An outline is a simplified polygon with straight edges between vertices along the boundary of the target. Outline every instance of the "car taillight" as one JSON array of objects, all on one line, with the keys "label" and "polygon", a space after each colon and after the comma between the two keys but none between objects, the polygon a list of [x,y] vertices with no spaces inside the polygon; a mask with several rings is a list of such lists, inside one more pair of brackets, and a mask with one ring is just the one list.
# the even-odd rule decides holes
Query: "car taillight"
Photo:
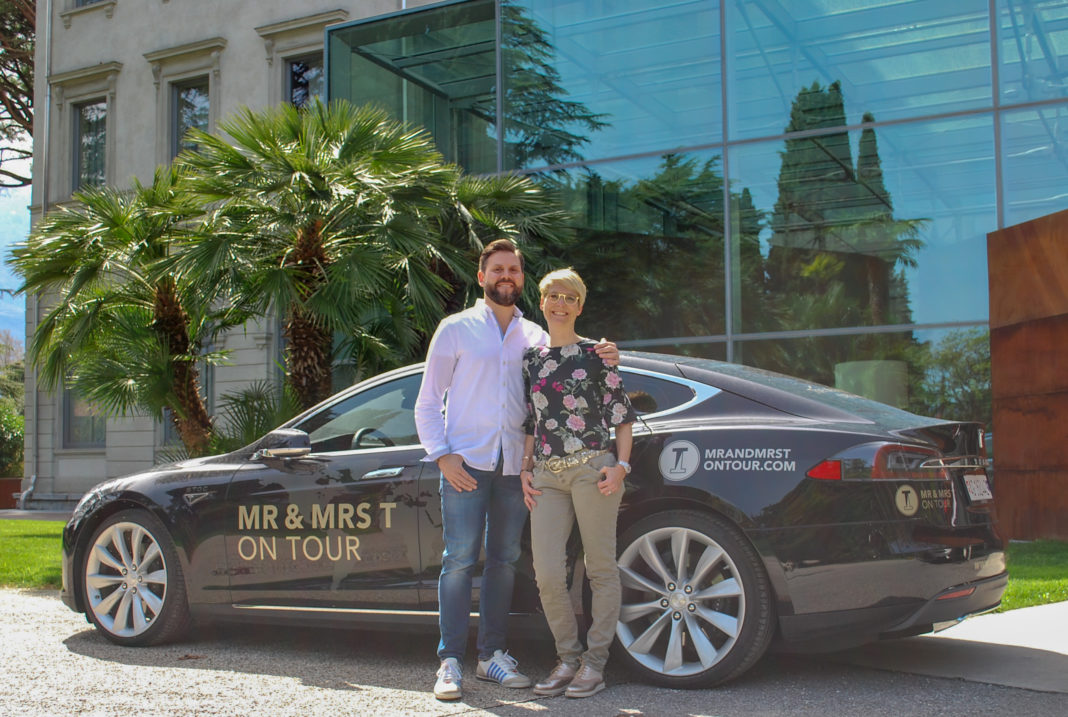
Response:
[{"label": "car taillight", "polygon": [[825,460],[810,469],[806,474],[808,477],[823,480],[841,480],[842,476],[842,470],[841,461],[835,460]]},{"label": "car taillight", "polygon": [[924,466],[924,463],[941,456],[936,450],[915,446],[885,444],[879,448],[876,454],[871,478],[881,478],[923,480],[939,479],[948,480],[949,476],[945,468],[940,466]]},{"label": "car taillight", "polygon": [[859,480],[882,479],[911,480],[949,480],[949,475],[945,467],[937,465],[940,455],[936,450],[920,446],[891,443],[877,442],[852,447],[813,466],[805,473],[810,478],[822,480]]}]

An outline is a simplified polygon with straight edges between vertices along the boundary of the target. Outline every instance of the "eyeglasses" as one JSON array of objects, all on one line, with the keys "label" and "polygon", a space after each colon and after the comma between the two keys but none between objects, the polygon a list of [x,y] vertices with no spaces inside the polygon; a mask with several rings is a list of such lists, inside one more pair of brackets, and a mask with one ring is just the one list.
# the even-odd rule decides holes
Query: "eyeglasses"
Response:
[{"label": "eyeglasses", "polygon": [[549,302],[554,303],[558,303],[562,302],[569,306],[574,306],[578,304],[579,298],[571,295],[553,292],[545,295],[545,299]]}]

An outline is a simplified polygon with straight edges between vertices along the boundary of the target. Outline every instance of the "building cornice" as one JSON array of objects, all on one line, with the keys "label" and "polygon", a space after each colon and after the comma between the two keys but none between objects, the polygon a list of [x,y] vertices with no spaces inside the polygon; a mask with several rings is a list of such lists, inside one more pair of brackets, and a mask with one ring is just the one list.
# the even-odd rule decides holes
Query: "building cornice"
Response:
[{"label": "building cornice", "polygon": [[334,10],[261,26],[255,28],[256,32],[265,39],[273,39],[277,35],[316,26],[324,26],[345,20],[349,17],[348,11],[341,9]]},{"label": "building cornice", "polygon": [[50,74],[47,79],[48,84],[53,86],[69,84],[116,74],[122,69],[122,62],[112,61],[69,71]]},{"label": "building cornice", "polygon": [[148,62],[155,64],[198,53],[221,52],[227,46],[227,40],[221,36],[153,51],[143,55]]},{"label": "building cornice", "polygon": [[203,40],[153,51],[143,55],[150,64],[153,76],[154,85],[159,88],[164,63],[179,61],[204,55],[210,55],[210,70],[217,79],[220,71],[220,56],[228,41],[220,36]]}]

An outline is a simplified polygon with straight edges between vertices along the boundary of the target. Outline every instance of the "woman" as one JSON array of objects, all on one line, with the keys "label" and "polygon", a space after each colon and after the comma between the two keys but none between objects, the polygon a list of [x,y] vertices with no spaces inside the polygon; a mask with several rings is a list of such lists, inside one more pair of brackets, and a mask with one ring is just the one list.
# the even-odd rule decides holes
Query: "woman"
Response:
[{"label": "woman", "polygon": [[[522,365],[528,401],[526,440],[521,476],[527,506],[531,511],[531,531],[534,568],[543,608],[555,642],[560,664],[534,688],[535,695],[587,697],[605,689],[603,674],[620,609],[620,582],[616,558],[616,522],[632,445],[632,425],[636,415],[625,393],[617,368],[609,367],[594,354],[594,341],[582,338],[575,332],[575,321],[582,311],[587,290],[579,275],[570,268],[548,273],[538,285],[550,340],[548,345],[527,349]],[[592,591],[592,624],[587,635],[587,650],[583,653],[566,580],[566,543],[577,519],[584,549],[586,571]],[[613,455],[611,431],[617,432]]]}]

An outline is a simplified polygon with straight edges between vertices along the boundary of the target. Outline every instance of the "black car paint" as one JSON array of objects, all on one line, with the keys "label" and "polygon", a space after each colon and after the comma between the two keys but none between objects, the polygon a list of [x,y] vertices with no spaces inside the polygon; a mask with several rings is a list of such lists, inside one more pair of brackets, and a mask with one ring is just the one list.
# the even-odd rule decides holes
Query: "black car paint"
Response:
[{"label": "black car paint", "polygon": [[[623,365],[702,382],[720,390],[713,399],[664,416],[652,415],[635,426],[634,468],[620,513],[620,528],[661,510],[693,507],[725,516],[742,530],[761,555],[773,588],[781,639],[806,650],[862,642],[885,633],[918,629],[996,606],[1005,580],[1004,552],[988,503],[970,506],[957,474],[951,478],[953,511],[926,509],[908,518],[893,511],[895,481],[822,481],[803,477],[806,470],[845,447],[865,440],[934,445],[948,454],[975,454],[979,447],[955,425],[922,418],[886,407],[867,415],[827,401],[827,389],[815,388],[811,396],[745,381],[735,370],[711,371],[684,358],[668,363],[643,355],[627,356]],[[74,573],[96,525],[122,506],[148,509],[167,525],[179,552],[193,613],[253,619],[262,608],[323,607],[322,613],[284,615],[289,619],[353,621],[356,608],[364,621],[434,623],[441,543],[437,470],[421,461],[422,451],[414,447],[398,459],[393,450],[354,451],[352,456],[256,459],[261,441],[235,453],[166,466],[99,485],[79,507],[64,532],[64,600],[73,610],[84,611]],[[301,560],[310,528],[300,522],[326,506],[357,505],[378,505],[362,530],[348,531],[373,550],[352,563],[362,570],[339,573],[334,562]],[[748,472],[699,468],[684,483],[664,480],[658,464],[663,448],[673,440],[688,440],[703,452],[720,448],[788,449],[796,470]],[[288,506],[297,506],[288,528],[239,530],[239,510],[274,505],[282,527]],[[528,559],[517,579],[515,611],[530,613],[538,608]],[[939,593],[967,584],[981,586],[973,597],[937,604]],[[292,560],[245,559],[252,551],[264,556],[273,539],[273,554],[291,549]],[[400,475],[364,482],[362,476],[379,469],[400,469]],[[360,386],[383,384],[408,370],[402,368]],[[285,424],[297,426],[318,407]],[[402,537],[392,519],[403,521],[407,530]],[[391,504],[389,526],[382,505]],[[394,459],[384,465],[375,455]]]}]

